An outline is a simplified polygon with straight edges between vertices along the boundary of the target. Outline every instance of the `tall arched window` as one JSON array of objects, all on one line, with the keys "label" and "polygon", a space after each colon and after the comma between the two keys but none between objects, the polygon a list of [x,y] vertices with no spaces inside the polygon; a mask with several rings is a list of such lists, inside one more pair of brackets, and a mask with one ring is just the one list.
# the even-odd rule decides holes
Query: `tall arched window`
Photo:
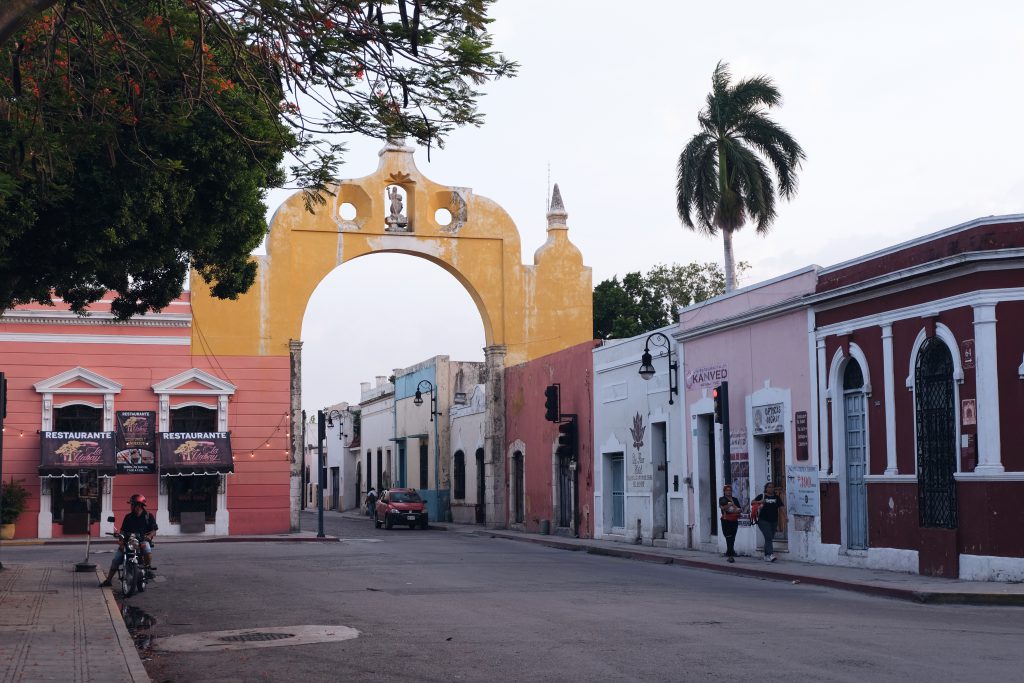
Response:
[{"label": "tall arched window", "polygon": [[915,370],[915,384],[919,515],[921,527],[956,528],[958,524],[955,481],[956,463],[956,427],[957,413],[955,404],[952,354],[944,342],[937,337],[932,337],[923,344],[918,354]]},{"label": "tall arched window", "polygon": [[458,450],[454,455],[453,462],[453,497],[458,500],[465,499],[465,477],[466,473],[465,460],[465,455],[462,450]]},{"label": "tall arched window", "polygon": [[867,495],[865,479],[867,472],[866,414],[863,372],[859,363],[855,358],[850,358],[846,363],[843,380],[843,395],[846,483],[847,548],[856,549],[867,549]]}]

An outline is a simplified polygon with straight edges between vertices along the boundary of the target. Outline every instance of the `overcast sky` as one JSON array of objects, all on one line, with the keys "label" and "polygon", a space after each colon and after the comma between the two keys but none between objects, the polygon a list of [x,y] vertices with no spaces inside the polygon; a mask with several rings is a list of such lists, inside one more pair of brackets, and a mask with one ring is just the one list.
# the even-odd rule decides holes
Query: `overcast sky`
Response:
[{"label": "overcast sky", "polygon": [[[417,151],[418,168],[435,182],[467,187],[502,204],[517,224],[527,264],[546,237],[545,204],[549,180],[559,183],[568,215],[569,235],[593,270],[594,283],[661,263],[722,260],[721,242],[683,229],[674,209],[675,166],[681,148],[697,130],[696,116],[710,87],[710,76],[719,59],[729,62],[736,78],[765,73],[777,82],[785,101],[772,115],[796,137],[807,153],[796,200],[781,206],[773,232],[763,239],[747,227],[735,239],[736,258],[753,264],[743,283],[750,284],[814,263],[824,266],[980,216],[1024,212],[1024,138],[1020,122],[1024,116],[1024,2],[761,2],[705,3],[661,2],[625,3],[606,0],[500,0],[494,7],[492,28],[498,48],[521,64],[519,77],[491,84],[480,104],[487,117],[483,127],[456,131],[444,150]],[[443,353],[455,360],[483,360],[483,330],[475,305],[456,280],[438,267],[411,256],[379,254],[340,266],[315,290],[303,323],[303,405],[309,410],[340,401],[359,402],[359,383]],[[342,176],[356,178],[375,171],[380,141],[352,138]],[[268,197],[271,213],[287,194],[281,190]]]}]

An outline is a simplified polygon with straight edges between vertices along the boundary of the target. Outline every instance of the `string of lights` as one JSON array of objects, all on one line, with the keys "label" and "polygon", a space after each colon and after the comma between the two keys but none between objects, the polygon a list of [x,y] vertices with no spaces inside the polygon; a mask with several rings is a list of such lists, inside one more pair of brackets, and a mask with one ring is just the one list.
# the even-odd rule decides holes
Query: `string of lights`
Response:
[{"label": "string of lights", "polygon": [[[249,457],[255,459],[256,453],[262,449],[271,447],[271,443],[281,430],[284,429],[286,438],[290,438],[290,428],[287,424],[289,413],[285,412],[271,434],[257,447],[250,450]],[[283,451],[287,459],[290,455],[290,450]]]}]

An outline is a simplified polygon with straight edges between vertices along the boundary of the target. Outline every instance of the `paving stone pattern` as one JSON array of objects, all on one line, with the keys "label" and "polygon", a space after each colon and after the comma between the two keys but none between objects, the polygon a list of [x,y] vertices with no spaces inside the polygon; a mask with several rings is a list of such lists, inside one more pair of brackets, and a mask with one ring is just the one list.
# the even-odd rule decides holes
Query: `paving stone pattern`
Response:
[{"label": "paving stone pattern", "polygon": [[55,564],[9,565],[0,573],[0,680],[4,683],[28,683],[37,681],[112,682],[148,681],[109,589],[97,589],[98,577],[94,572],[76,573],[72,562]]}]

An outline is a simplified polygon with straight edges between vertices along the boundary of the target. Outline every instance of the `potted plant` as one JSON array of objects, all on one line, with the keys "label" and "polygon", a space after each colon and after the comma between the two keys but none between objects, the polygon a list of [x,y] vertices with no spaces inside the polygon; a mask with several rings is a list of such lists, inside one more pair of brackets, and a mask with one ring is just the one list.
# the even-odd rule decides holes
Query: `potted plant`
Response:
[{"label": "potted plant", "polygon": [[15,531],[15,521],[25,509],[29,495],[28,490],[12,477],[10,481],[6,483],[0,482],[2,489],[2,501],[0,509],[0,538],[7,540],[13,539]]}]

